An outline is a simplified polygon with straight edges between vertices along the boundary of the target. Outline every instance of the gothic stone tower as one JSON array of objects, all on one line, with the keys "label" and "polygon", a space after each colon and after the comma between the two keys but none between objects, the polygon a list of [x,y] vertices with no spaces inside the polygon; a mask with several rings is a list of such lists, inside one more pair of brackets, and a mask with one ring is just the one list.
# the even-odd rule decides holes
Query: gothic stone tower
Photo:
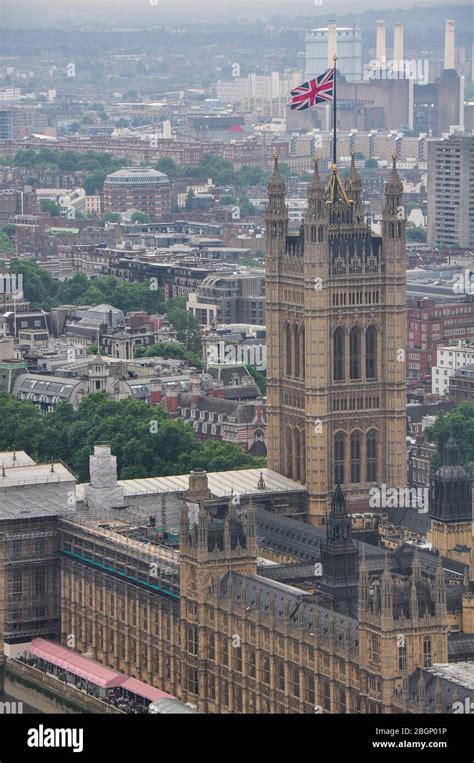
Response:
[{"label": "gothic stone tower", "polygon": [[359,622],[360,690],[362,713],[399,712],[405,710],[409,699],[408,691],[409,677],[417,668],[423,669],[448,660],[448,626],[446,608],[445,580],[441,559],[437,563],[434,587],[431,581],[423,576],[419,559],[415,549],[410,578],[392,575],[387,554],[383,572],[376,580],[370,576],[365,558],[360,562],[358,617]]},{"label": "gothic stone tower", "polygon": [[227,573],[232,572],[253,576],[257,573],[256,510],[251,500],[246,508],[245,515],[238,511],[232,499],[226,508],[219,500],[210,499],[206,474],[194,472],[189,491],[181,512],[180,533],[180,616],[181,642],[184,654],[182,668],[183,681],[182,692],[186,702],[209,696],[209,665],[207,661],[209,654],[210,622],[213,597],[218,591],[222,580]]},{"label": "gothic stone tower", "polygon": [[382,483],[396,487],[405,485],[405,226],[402,202],[402,185],[394,163],[386,186],[381,238],[373,235],[364,218],[361,181],[353,160],[346,188],[342,182],[334,165],[327,190],[322,185],[317,162],[308,193],[308,206],[298,235],[288,234],[288,212],[285,200],[285,186],[276,160],[268,188],[269,198],[266,213],[266,261],[268,376],[268,467],[308,485],[310,523],[324,526],[331,492],[336,484],[342,484],[349,503],[367,498],[369,486]]},{"label": "gothic stone tower", "polygon": [[460,561],[466,564],[470,564],[473,513],[472,506],[472,479],[462,465],[459,447],[451,435],[443,449],[443,463],[432,478],[430,508],[431,527],[429,539],[436,550],[443,556]]}]

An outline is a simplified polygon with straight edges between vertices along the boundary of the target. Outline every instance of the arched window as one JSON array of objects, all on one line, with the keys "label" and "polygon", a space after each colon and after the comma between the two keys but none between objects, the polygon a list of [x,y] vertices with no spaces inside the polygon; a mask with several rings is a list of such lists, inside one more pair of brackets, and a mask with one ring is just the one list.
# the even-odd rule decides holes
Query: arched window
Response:
[{"label": "arched window", "polygon": [[291,377],[292,373],[292,349],[291,332],[291,328],[289,324],[286,324],[286,331],[285,329],[286,337],[286,375]]},{"label": "arched window", "polygon": [[334,481],[336,485],[344,483],[345,452],[345,436],[344,432],[340,431],[336,433],[334,443]]},{"label": "arched window", "polygon": [[293,437],[292,428],[288,425],[286,436],[286,462],[287,476],[292,479],[293,473],[292,467],[293,461]]},{"label": "arched window", "polygon": [[377,334],[375,326],[372,325],[367,328],[366,335],[366,379],[377,379]]},{"label": "arched window", "polygon": [[295,461],[295,480],[300,482],[301,478],[301,436],[300,431],[297,427],[294,432]]},{"label": "arched window", "polygon": [[312,243],[316,242],[317,238],[317,231],[316,226],[312,226],[311,229],[311,241]]},{"label": "arched window", "polygon": [[361,434],[358,430],[351,434],[350,441],[350,461],[351,483],[356,484],[360,483],[360,468],[361,446]]},{"label": "arched window", "polygon": [[295,356],[294,359],[294,376],[298,379],[300,376],[300,341],[299,330],[297,326],[295,326],[293,332],[294,330],[294,341],[293,343]]},{"label": "arched window", "polygon": [[353,327],[350,332],[349,339],[350,370],[350,379],[360,379],[360,331],[358,327]]},{"label": "arched window", "polygon": [[321,226],[318,226],[318,242],[322,242],[324,239],[324,233],[323,226],[319,225]]},{"label": "arched window", "polygon": [[423,666],[426,668],[432,666],[432,642],[430,637],[425,637],[423,641]]},{"label": "arched window", "polygon": [[380,641],[378,636],[374,634],[375,635],[371,635],[370,646],[370,653],[369,658],[372,665],[377,666],[380,664]]},{"label": "arched window", "polygon": [[401,672],[406,670],[407,664],[407,652],[406,641],[404,635],[399,636],[398,651],[398,670]]},{"label": "arched window", "polygon": [[335,381],[339,381],[344,380],[345,376],[344,360],[345,346],[345,339],[344,330],[342,327],[338,327],[334,332],[333,337],[333,375]]},{"label": "arched window", "polygon": [[377,434],[375,430],[369,430],[366,437],[366,476],[367,482],[375,482],[377,479]]}]

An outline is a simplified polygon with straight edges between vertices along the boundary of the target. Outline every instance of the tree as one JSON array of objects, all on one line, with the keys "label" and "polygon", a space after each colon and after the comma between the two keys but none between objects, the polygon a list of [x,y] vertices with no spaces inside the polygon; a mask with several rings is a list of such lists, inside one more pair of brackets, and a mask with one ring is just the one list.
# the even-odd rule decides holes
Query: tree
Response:
[{"label": "tree", "polygon": [[406,237],[408,241],[412,241],[416,242],[425,243],[427,240],[427,233],[426,229],[419,228],[413,227],[407,227],[406,232]]},{"label": "tree", "polygon": [[240,196],[238,203],[240,208],[240,212],[242,216],[251,216],[256,214],[257,208],[252,204],[247,196]]},{"label": "tree", "polygon": [[58,287],[48,271],[38,266],[37,262],[14,259],[11,264],[11,272],[23,275],[23,291],[26,299],[30,301],[33,309],[49,309],[51,306],[51,300],[54,304],[54,297]]},{"label": "tree", "polygon": [[149,215],[145,213],[138,211],[137,211],[132,214],[131,218],[131,222],[134,223],[138,223],[147,224],[151,222]]},{"label": "tree", "polygon": [[86,350],[86,354],[91,355],[96,355],[99,353],[99,349],[97,345],[96,344],[92,344],[88,346]]},{"label": "tree", "polygon": [[267,386],[267,382],[266,371],[262,371],[258,370],[253,366],[245,366],[253,378],[259,388],[262,395],[266,395]]},{"label": "tree", "polygon": [[161,172],[165,173],[170,179],[176,178],[180,173],[180,169],[176,162],[170,157],[161,157],[156,165],[156,169]]},{"label": "tree", "polygon": [[188,310],[175,306],[167,311],[168,319],[176,330],[178,340],[183,343],[186,349],[201,356],[202,354],[202,338],[201,327],[198,320]]},{"label": "tree", "polygon": [[223,205],[235,205],[237,202],[237,200],[234,196],[226,194],[223,194],[220,198],[220,203]]},{"label": "tree", "polygon": [[0,234],[0,253],[9,253],[13,251],[13,246],[11,241],[9,237],[3,230]]},{"label": "tree", "polygon": [[181,342],[166,343],[162,342],[158,342],[144,350],[139,357],[153,357],[172,358],[186,360],[190,365],[198,368],[202,368],[202,358],[197,354],[187,350]]},{"label": "tree", "polygon": [[193,201],[192,201],[195,196],[195,194],[191,187],[186,195],[185,202],[185,211],[187,212],[192,211]]},{"label": "tree", "polygon": [[378,167],[378,161],[373,158],[369,158],[365,160],[365,164],[364,165],[366,169],[377,169]]},{"label": "tree", "polygon": [[94,123],[94,118],[89,114],[85,114],[82,119],[82,124],[85,125],[93,125]]},{"label": "tree", "polygon": [[474,403],[467,402],[463,402],[447,413],[442,411],[437,417],[434,425],[426,429],[426,435],[430,440],[435,441],[438,447],[438,453],[434,458],[431,465],[434,469],[438,468],[442,461],[442,454],[443,448],[451,434],[461,447],[461,453],[465,466],[470,470],[474,464]]},{"label": "tree", "polygon": [[41,211],[45,214],[52,217],[60,217],[60,206],[56,203],[49,199],[42,199],[40,203]]},{"label": "tree", "polygon": [[150,407],[130,398],[116,402],[102,392],[84,397],[75,411],[69,402],[61,402],[49,413],[42,415],[34,404],[27,401],[20,401],[5,392],[0,392],[0,410],[2,425],[0,429],[0,450],[21,449],[33,454],[46,463],[61,456],[82,483],[89,480],[89,455],[98,442],[107,441],[117,458],[118,479],[127,479],[188,473],[192,468],[199,467],[209,471],[264,466],[263,460],[253,458],[234,444],[213,441],[199,442],[191,426],[183,421],[173,419],[160,407]]},{"label": "tree", "polygon": [[103,215],[102,220],[105,224],[105,222],[119,223],[121,220],[121,216],[119,213],[113,212],[108,212]]},{"label": "tree", "polygon": [[95,195],[101,191],[103,187],[105,179],[107,175],[103,172],[97,171],[90,175],[86,176],[82,184],[82,188],[83,187],[87,195]]}]

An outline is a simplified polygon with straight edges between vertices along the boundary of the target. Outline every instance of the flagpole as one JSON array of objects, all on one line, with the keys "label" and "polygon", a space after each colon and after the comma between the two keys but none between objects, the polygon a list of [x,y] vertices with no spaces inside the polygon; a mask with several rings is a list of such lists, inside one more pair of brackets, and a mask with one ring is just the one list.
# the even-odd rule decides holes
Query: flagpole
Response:
[{"label": "flagpole", "polygon": [[337,124],[336,119],[336,66],[337,56],[335,55],[333,56],[334,76],[334,88],[333,111],[333,164],[337,164],[336,136],[336,128]]}]

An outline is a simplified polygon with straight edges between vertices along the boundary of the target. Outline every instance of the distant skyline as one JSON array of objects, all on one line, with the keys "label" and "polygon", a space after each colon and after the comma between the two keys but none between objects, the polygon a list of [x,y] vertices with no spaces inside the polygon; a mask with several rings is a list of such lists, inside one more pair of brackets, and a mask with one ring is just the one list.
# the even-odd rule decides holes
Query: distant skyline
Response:
[{"label": "distant skyline", "polygon": [[121,21],[127,21],[135,29],[151,23],[195,22],[211,20],[217,21],[232,18],[251,21],[280,15],[326,17],[331,14],[357,14],[371,10],[392,12],[399,8],[404,11],[422,6],[436,6],[437,8],[470,5],[470,0],[461,0],[457,2],[443,3],[427,0],[399,0],[394,3],[389,0],[360,0],[356,7],[350,0],[275,0],[82,0],[80,5],[67,3],[62,0],[3,0],[0,12],[0,22],[3,27],[16,26],[26,28],[36,25],[87,23],[88,19],[99,20],[109,26]]}]

